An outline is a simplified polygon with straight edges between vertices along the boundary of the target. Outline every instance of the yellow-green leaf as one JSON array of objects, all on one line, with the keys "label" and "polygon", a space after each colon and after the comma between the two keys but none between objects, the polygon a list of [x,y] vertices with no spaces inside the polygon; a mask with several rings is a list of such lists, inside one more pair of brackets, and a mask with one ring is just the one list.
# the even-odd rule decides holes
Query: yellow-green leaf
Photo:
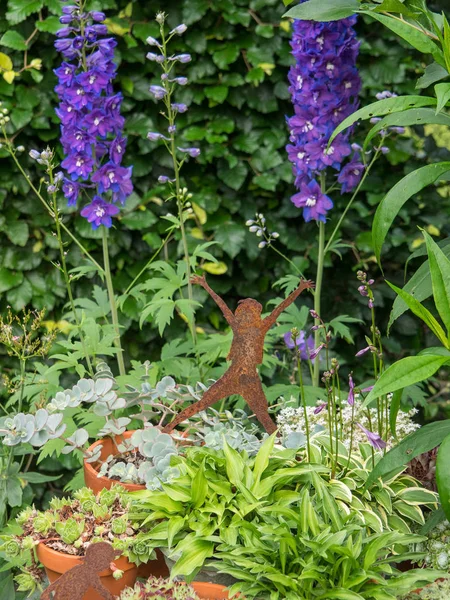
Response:
[{"label": "yellow-green leaf", "polygon": [[226,264],[226,263],[220,261],[216,263],[211,262],[207,262],[202,265],[203,270],[211,274],[216,275],[221,275],[227,272],[228,268]]},{"label": "yellow-green leaf", "polygon": [[7,83],[12,84],[16,76],[16,73],[13,71],[6,71],[3,73],[3,77]]},{"label": "yellow-green leaf", "polygon": [[0,68],[7,71],[11,71],[13,68],[13,64],[10,58],[5,54],[1,52],[0,53]]}]

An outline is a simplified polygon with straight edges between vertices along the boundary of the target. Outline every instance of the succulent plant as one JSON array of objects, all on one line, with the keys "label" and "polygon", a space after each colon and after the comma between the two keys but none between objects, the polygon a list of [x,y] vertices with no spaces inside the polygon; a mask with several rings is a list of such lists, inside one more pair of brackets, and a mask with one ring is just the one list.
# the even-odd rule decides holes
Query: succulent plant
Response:
[{"label": "succulent plant", "polygon": [[426,552],[422,565],[428,568],[432,568],[446,570],[450,573],[450,521],[444,520],[428,533],[428,540],[425,542],[416,546],[414,551],[421,552]]},{"label": "succulent plant", "polygon": [[151,577],[144,583],[138,582],[134,587],[125,589],[120,596],[118,600],[198,600],[199,598],[193,588],[189,585],[182,582],[177,582],[162,578]]},{"label": "succulent plant", "polygon": [[139,463],[126,462],[122,460],[117,461],[111,457],[104,462],[100,468],[98,475],[118,479],[122,482],[144,484],[151,490],[161,489],[161,482],[168,482],[180,475],[179,468],[171,466],[171,457],[178,454],[178,449],[173,439],[170,435],[162,433],[158,428],[150,426],[142,430],[135,431],[129,440],[125,440],[118,447],[119,451],[125,455],[131,453],[135,455],[138,450],[141,459]]},{"label": "succulent plant", "polygon": [[[79,539],[84,530],[85,524],[85,519],[80,519],[70,518],[63,522],[58,522],[57,520],[54,524],[56,531],[62,540],[66,544],[72,544]],[[47,533],[46,531],[41,533]]]},{"label": "succulent plant", "polygon": [[402,600],[448,600],[450,597],[450,579],[445,579],[447,580],[437,581],[427,586],[416,592],[413,592],[404,597]]}]

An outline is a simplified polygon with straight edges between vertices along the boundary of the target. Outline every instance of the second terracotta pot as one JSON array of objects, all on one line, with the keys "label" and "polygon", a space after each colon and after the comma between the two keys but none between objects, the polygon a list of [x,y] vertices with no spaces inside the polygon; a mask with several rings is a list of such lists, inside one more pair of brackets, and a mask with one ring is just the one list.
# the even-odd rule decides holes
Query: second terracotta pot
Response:
[{"label": "second terracotta pot", "polygon": [[192,586],[200,598],[207,600],[227,600],[231,598],[227,589],[227,588],[220,585],[206,582],[192,582]]},{"label": "second terracotta pot", "polygon": [[[118,484],[130,491],[145,490],[145,485],[123,483],[104,476],[98,478],[98,470],[95,468],[97,463],[88,463],[85,459],[84,464],[84,477],[86,486],[93,490],[95,494],[99,493],[104,488],[109,489],[114,485]],[[124,439],[128,439],[133,435],[134,431],[125,431],[122,436],[115,436],[115,444],[111,438],[105,438],[94,443],[89,447],[88,451],[92,451],[101,444],[102,448],[100,455],[100,460],[105,460],[108,456],[117,454],[117,447]]]},{"label": "second terracotta pot", "polygon": [[[78,557],[58,552],[48,547],[41,542],[37,547],[37,555],[40,562],[44,565],[47,576],[51,584],[57,580],[60,576],[76,566],[82,564],[83,560]],[[112,572],[109,568],[99,574],[102,585],[114,596],[118,596],[127,587],[133,587],[137,578],[137,567],[125,557],[121,557],[113,562],[119,569],[125,572],[120,580],[114,579]],[[80,600],[104,600],[104,597],[91,587],[86,592]]]}]

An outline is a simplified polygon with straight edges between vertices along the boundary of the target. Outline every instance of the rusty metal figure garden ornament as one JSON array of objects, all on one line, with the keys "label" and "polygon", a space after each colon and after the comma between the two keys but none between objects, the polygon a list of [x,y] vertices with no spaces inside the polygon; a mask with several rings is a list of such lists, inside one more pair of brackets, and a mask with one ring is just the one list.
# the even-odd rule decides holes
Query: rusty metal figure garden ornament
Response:
[{"label": "rusty metal figure garden ornament", "polygon": [[209,388],[201,399],[188,407],[176,416],[174,420],[162,430],[167,433],[173,430],[177,425],[214,404],[224,398],[233,394],[238,394],[244,399],[268,433],[273,433],[277,428],[268,411],[268,405],[256,367],[263,362],[263,350],[265,337],[268,331],[276,322],[281,313],[296,300],[303,290],[315,287],[312,281],[301,280],[299,286],[266,317],[261,319],[262,305],[252,298],[240,300],[234,314],[219,295],[213,291],[206,281],[205,276],[193,276],[190,282],[200,285],[209,293],[223,313],[233,332],[233,340],[227,359],[231,361],[231,365],[224,375]]},{"label": "rusty metal figure garden ornament", "polygon": [[111,563],[121,554],[114,550],[111,544],[104,542],[100,542],[91,545],[87,548],[83,563],[74,567],[63,574],[45,590],[41,596],[41,600],[51,600],[51,593],[54,593],[53,600],[82,600],[87,591],[92,587],[100,595],[107,600],[115,600],[114,596],[102,585],[99,574],[109,568]]}]

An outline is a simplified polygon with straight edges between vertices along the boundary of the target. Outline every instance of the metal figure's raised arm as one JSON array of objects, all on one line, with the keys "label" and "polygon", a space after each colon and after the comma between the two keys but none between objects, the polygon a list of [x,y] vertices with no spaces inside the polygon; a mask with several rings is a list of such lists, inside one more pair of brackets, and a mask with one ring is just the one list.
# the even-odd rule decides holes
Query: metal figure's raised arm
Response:
[{"label": "metal figure's raised arm", "polygon": [[191,283],[201,285],[210,295],[216,303],[222,312],[225,318],[231,327],[233,327],[235,322],[235,318],[233,313],[228,307],[221,297],[216,293],[212,289],[208,284],[204,276],[194,275],[191,279]]},{"label": "metal figure's raised arm", "polygon": [[293,303],[297,298],[305,289],[309,289],[314,288],[315,284],[311,281],[301,280],[299,286],[284,300],[274,309],[270,315],[263,319],[263,323],[266,330],[269,330],[276,322],[281,313]]}]

